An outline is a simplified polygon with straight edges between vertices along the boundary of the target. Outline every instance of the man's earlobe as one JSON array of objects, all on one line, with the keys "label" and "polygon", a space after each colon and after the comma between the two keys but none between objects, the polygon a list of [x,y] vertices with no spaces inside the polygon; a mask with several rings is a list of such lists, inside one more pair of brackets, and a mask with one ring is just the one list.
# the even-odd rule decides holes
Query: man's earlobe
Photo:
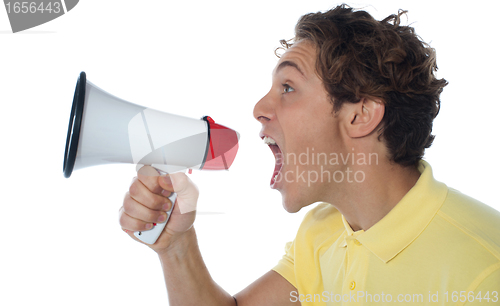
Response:
[{"label": "man's earlobe", "polygon": [[357,138],[366,136],[372,133],[379,125],[384,117],[385,107],[384,103],[381,100],[372,98],[362,98],[359,102],[353,105],[351,116],[351,120],[348,128],[349,136],[353,138]]}]

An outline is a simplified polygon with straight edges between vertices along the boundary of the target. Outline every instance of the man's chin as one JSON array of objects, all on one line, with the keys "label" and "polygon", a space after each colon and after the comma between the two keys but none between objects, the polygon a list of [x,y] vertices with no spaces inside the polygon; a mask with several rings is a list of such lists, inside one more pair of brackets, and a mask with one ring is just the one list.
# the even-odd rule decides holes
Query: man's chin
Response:
[{"label": "man's chin", "polygon": [[287,197],[286,196],[282,194],[282,205],[285,210],[289,213],[295,213],[301,210],[305,206],[301,201],[297,201],[297,199],[287,199]]}]

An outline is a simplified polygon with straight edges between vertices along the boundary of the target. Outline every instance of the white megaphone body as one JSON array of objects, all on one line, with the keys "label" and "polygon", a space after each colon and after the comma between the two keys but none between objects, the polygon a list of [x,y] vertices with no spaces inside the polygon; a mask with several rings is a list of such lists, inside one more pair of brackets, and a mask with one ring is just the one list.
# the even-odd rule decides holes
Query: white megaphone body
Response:
[{"label": "white megaphone body", "polygon": [[[86,75],[83,71],[78,79],[74,95],[66,142],[63,171],[65,177],[69,178],[73,170],[99,165],[115,163],[140,164],[151,165],[162,172],[171,173],[188,169],[209,170],[227,170],[233,162],[238,149],[239,133],[224,126],[217,124],[208,116],[199,120],[158,111],[128,102],[109,94],[86,80]],[[152,245],[161,233],[170,216],[172,208],[167,214],[167,220],[162,224],[156,224],[151,230],[134,233],[137,238]],[[175,205],[176,195],[175,192],[170,198]]]}]

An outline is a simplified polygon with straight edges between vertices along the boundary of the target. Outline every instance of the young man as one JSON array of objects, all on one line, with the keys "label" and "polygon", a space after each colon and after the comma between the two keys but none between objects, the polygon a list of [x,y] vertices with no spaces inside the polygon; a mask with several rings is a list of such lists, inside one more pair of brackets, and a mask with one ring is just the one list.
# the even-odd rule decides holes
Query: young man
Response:
[{"label": "young man", "polygon": [[[296,212],[312,203],[323,202],[307,214],[293,242],[287,244],[285,255],[275,268],[233,297],[212,280],[201,258],[193,225],[194,213],[180,214],[175,210],[164,232],[151,248],[158,253],[164,270],[170,305],[287,305],[382,304],[398,302],[419,305],[499,304],[500,282],[500,213],[434,180],[430,165],[422,160],[424,150],[432,144],[432,122],[439,110],[439,96],[447,81],[434,77],[436,66],[434,51],[416,36],[413,29],[399,24],[400,13],[377,22],[366,12],[340,6],[328,12],[304,15],[298,22],[293,44],[281,41],[286,50],[274,70],[271,90],[255,105],[254,116],[262,125],[261,136],[271,148],[277,160],[270,186],[282,194],[284,208],[289,212]],[[175,189],[179,201],[195,203],[198,195],[196,187],[184,174],[158,178],[154,169],[145,166],[139,172],[125,198],[120,214],[120,223],[123,229],[130,232],[148,229],[148,225],[165,220],[165,211],[171,204],[165,196]]]}]

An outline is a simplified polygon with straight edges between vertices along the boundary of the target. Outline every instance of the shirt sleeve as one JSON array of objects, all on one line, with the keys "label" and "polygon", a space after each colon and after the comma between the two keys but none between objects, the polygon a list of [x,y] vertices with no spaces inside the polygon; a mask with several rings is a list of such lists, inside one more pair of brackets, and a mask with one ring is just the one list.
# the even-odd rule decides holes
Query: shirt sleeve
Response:
[{"label": "shirt sleeve", "polygon": [[275,267],[272,269],[283,277],[290,283],[295,287],[297,287],[296,283],[295,270],[294,253],[295,245],[295,241],[286,243],[285,250],[285,254]]}]

